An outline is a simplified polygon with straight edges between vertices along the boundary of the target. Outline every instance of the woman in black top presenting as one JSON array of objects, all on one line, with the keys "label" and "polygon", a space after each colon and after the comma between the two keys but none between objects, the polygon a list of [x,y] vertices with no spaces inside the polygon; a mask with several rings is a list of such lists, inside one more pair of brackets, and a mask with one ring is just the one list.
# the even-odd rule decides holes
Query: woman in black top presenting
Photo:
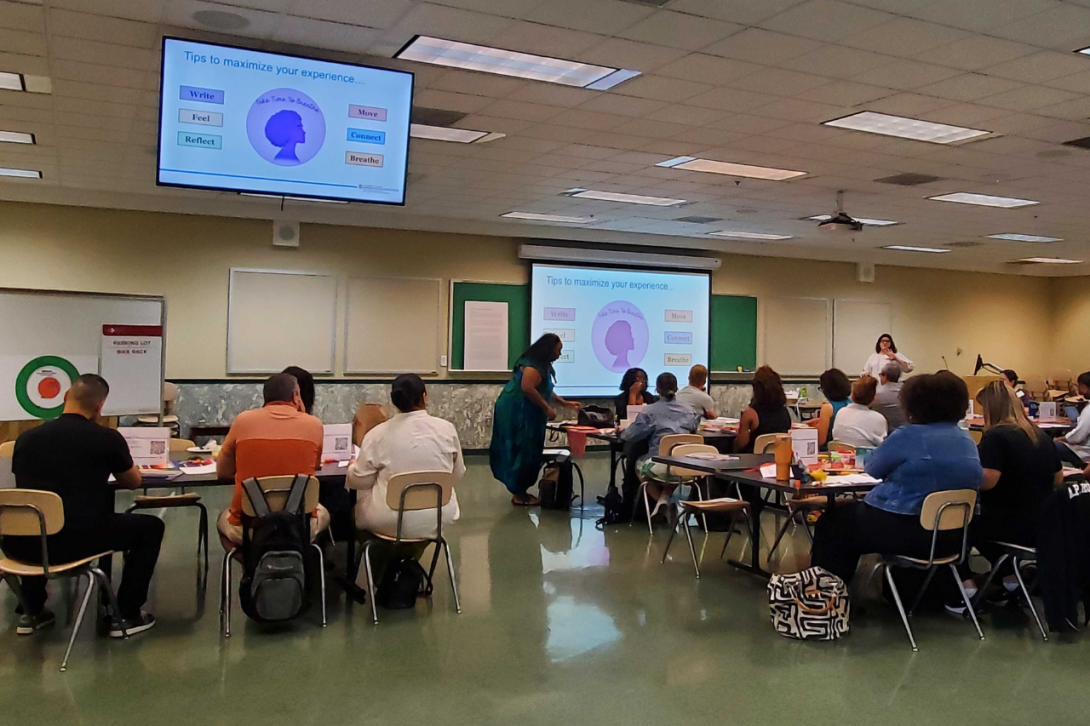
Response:
[{"label": "woman in black top presenting", "polygon": [[[980,513],[971,521],[970,534],[972,543],[986,560],[994,565],[1003,551],[993,543],[1001,542],[1032,547],[1036,545],[1035,536],[1037,514],[1045,500],[1062,481],[1061,463],[1051,438],[1027,419],[1023,405],[1013,390],[1001,380],[991,382],[978,393],[976,400],[982,405],[985,428],[978,450],[985,477],[980,492]],[[1009,592],[1018,587],[1014,576],[1008,571],[1004,585]],[[961,572],[967,588],[975,591],[975,584],[968,579],[971,574],[967,567]],[[948,606],[952,610],[965,610],[959,598],[958,607]]]},{"label": "woman in black top presenting", "polygon": [[755,371],[752,382],[753,396],[749,405],[742,413],[739,425],[739,431],[735,443],[735,451],[745,453],[753,453],[755,440],[762,435],[776,433],[788,433],[791,429],[790,413],[786,407],[786,397],[780,376],[770,366],[762,366]]},{"label": "woman in black top presenting", "polygon": [[630,368],[625,372],[620,385],[621,393],[614,398],[617,421],[628,420],[627,405],[648,405],[658,401],[658,397],[648,391],[648,374],[641,368]]}]

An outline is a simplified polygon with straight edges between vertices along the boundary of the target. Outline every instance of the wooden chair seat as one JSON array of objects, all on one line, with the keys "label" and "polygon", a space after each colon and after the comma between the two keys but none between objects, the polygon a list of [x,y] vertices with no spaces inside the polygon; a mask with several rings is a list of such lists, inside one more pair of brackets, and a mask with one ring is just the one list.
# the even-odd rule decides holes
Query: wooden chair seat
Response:
[{"label": "wooden chair seat", "polygon": [[[892,555],[887,558],[899,565],[908,566],[917,566],[925,568],[929,566],[928,560],[901,555]],[[960,555],[954,555],[946,557],[936,557],[931,564],[938,565],[946,565],[956,563],[960,560]]]},{"label": "wooden chair seat", "polygon": [[[45,571],[41,566],[17,561],[7,558],[0,558],[0,573],[8,574],[22,577],[33,576],[44,577]],[[98,554],[78,560],[61,564],[50,563],[49,572],[53,574],[66,572],[87,565],[100,558],[112,555],[114,551],[105,551]]]},{"label": "wooden chair seat", "polygon": [[679,503],[683,510],[689,510],[703,513],[714,512],[732,512],[745,510],[749,510],[749,503],[741,500],[730,498],[719,498],[700,501],[687,501]]},{"label": "wooden chair seat", "polygon": [[[413,543],[434,542],[434,538],[410,538],[402,537],[400,541],[402,543]],[[369,534],[385,541],[393,542],[397,542],[396,536],[387,535],[376,532],[369,532]]]},{"label": "wooden chair seat", "polygon": [[182,494],[154,496],[155,495],[138,495],[134,497],[133,504],[139,508],[172,508],[192,506],[201,501],[201,496],[196,493],[186,493]]}]

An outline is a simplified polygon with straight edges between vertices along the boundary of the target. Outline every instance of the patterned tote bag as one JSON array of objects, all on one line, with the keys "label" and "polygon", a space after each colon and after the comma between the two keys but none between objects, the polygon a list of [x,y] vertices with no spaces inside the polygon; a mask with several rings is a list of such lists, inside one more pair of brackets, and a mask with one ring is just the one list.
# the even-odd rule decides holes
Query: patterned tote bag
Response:
[{"label": "patterned tote bag", "polygon": [[850,600],[846,583],[835,575],[819,567],[812,567],[799,573],[772,576],[768,586],[771,622],[776,631],[785,637],[816,640],[836,640],[849,631]]}]

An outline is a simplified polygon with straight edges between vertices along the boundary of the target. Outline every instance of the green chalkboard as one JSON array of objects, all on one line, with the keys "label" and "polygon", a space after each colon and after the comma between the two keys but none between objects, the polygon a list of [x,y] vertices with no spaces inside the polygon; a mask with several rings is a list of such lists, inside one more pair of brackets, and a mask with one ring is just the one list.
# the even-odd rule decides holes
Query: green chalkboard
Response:
[{"label": "green chalkboard", "polygon": [[453,284],[451,318],[451,370],[462,370],[464,366],[464,318],[466,301],[497,302],[508,302],[508,366],[513,367],[517,358],[530,344],[530,289],[528,285],[501,284],[455,281]]},{"label": "green chalkboard", "polygon": [[757,353],[757,298],[744,296],[713,295],[711,299],[711,334],[710,367],[714,372],[736,371],[739,366],[748,371],[756,369]]}]

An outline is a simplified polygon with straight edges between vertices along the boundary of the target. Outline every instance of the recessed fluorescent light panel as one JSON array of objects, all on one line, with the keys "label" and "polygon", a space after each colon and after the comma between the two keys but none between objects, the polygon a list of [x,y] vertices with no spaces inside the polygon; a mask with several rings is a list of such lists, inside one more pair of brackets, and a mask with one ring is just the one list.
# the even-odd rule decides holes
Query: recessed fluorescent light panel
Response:
[{"label": "recessed fluorescent light panel", "polygon": [[991,239],[1038,243],[1048,243],[1062,241],[1062,238],[1012,233],[1004,233],[989,235]]},{"label": "recessed fluorescent light panel", "polygon": [[724,230],[720,231],[708,233],[712,236],[737,239],[752,240],[784,240],[791,239],[791,236],[760,233],[756,233],[737,231]]},{"label": "recessed fluorescent light panel", "polygon": [[1083,263],[1083,260],[1068,259],[1060,258],[1036,257],[1032,257],[1019,260],[1015,262],[1024,263],[1055,264],[1079,264]]},{"label": "recessed fluorescent light panel", "polygon": [[1036,205],[1038,201],[962,192],[930,197],[929,199],[939,201],[981,206],[1004,208],[1013,208]]},{"label": "recessed fluorescent light panel", "polygon": [[24,144],[35,144],[36,142],[34,135],[29,133],[6,131],[0,131],[0,142]]},{"label": "recessed fluorescent light panel", "polygon": [[0,72],[0,90],[5,90],[24,91],[25,89],[22,75],[17,73],[4,72]]},{"label": "recessed fluorescent light panel", "polygon": [[424,36],[416,36],[394,56],[395,58],[463,69],[478,71],[598,90],[605,90],[640,73],[634,71],[622,71],[628,75],[613,77],[623,69],[600,66],[465,43]]},{"label": "recessed fluorescent light panel", "polygon": [[[856,221],[869,226],[891,226],[900,224],[899,222],[890,220],[868,219],[855,217]],[[831,219],[830,215],[825,214],[805,218],[812,221],[823,222]]]},{"label": "recessed fluorescent light panel", "polygon": [[593,220],[589,217],[577,217],[561,215],[532,213],[514,211],[499,216],[504,218],[517,219],[531,221],[552,222],[576,224],[584,224]]},{"label": "recessed fluorescent light panel", "polygon": [[929,253],[947,253],[952,251],[948,249],[924,247],[900,245],[892,245],[881,248],[890,250]]},{"label": "recessed fluorescent light panel", "polygon": [[582,189],[577,188],[566,191],[562,195],[576,198],[589,199],[600,201],[617,202],[664,207],[685,204],[687,200],[611,192]]},{"label": "recessed fluorescent light panel", "polygon": [[0,167],[0,176],[16,177],[21,178],[32,178],[39,179],[43,177],[41,171],[15,168],[6,168]]},{"label": "recessed fluorescent light panel", "polygon": [[824,122],[823,125],[896,137],[941,144],[952,144],[987,135],[992,132],[931,122],[868,111],[849,116]]},{"label": "recessed fluorescent light panel", "polygon": [[432,126],[421,124],[410,124],[410,137],[459,143],[484,143],[505,137],[504,133],[499,133],[464,129]]},{"label": "recessed fluorescent light panel", "polygon": [[713,173],[741,177],[768,180],[781,181],[807,175],[806,171],[797,171],[702,159],[691,157],[684,156],[657,163],[659,167],[674,168],[692,171]]}]

